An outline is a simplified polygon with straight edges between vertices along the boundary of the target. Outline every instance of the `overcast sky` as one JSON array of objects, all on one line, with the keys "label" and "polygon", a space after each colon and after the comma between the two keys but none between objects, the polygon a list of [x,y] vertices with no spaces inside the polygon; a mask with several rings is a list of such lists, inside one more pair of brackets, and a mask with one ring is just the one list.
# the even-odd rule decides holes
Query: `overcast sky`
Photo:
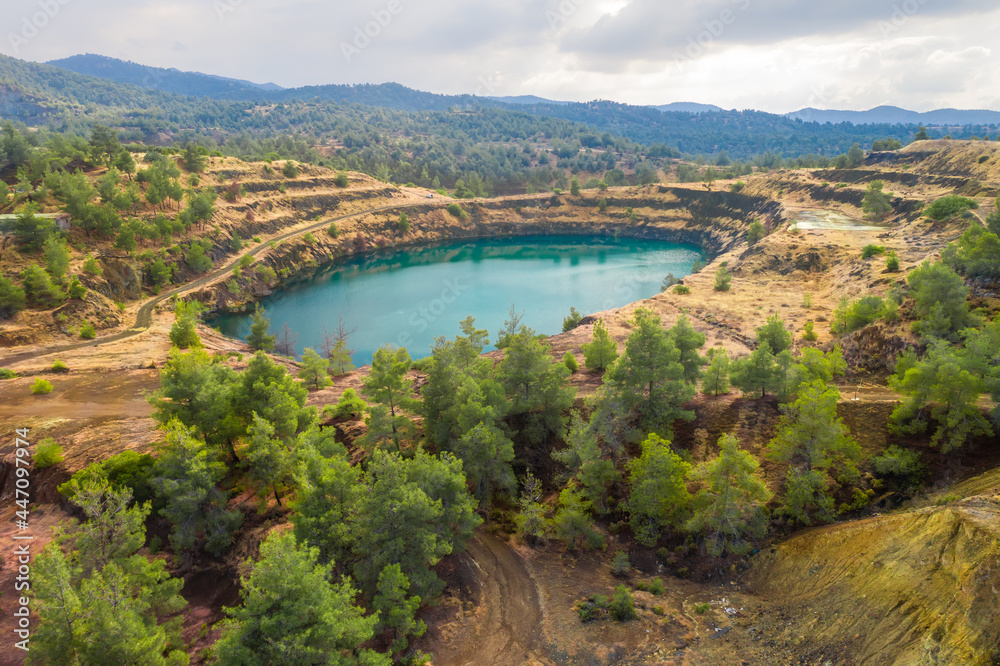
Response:
[{"label": "overcast sky", "polygon": [[944,107],[1000,109],[1000,4],[992,0],[593,0],[164,0],[3,0],[1,51],[23,59],[43,61],[89,52],[155,65],[274,83],[287,87],[333,83],[396,82],[422,90],[452,94],[509,95],[532,94],[559,100],[609,99],[637,104],[691,101],[785,113],[806,106],[860,110],[887,103],[921,111]]}]

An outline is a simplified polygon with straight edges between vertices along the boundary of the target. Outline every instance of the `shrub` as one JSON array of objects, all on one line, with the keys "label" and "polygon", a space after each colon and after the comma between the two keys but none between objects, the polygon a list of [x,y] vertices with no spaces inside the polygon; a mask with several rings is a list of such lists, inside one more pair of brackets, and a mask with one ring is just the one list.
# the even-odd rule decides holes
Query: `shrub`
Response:
[{"label": "shrub", "polygon": [[47,380],[40,378],[36,378],[31,388],[32,393],[36,395],[42,395],[51,393],[53,389],[53,385]]},{"label": "shrub", "polygon": [[805,322],[803,330],[802,338],[807,341],[815,341],[818,339],[818,335],[814,329],[814,324],[811,320]]},{"label": "shrub", "polygon": [[652,610],[655,615],[662,616],[666,613],[665,612],[662,606],[653,606]]},{"label": "shrub", "polygon": [[338,237],[339,231],[335,222],[331,222],[327,230],[328,235],[334,238]]},{"label": "shrub", "polygon": [[464,220],[468,218],[468,214],[464,210],[458,203],[452,203],[447,206],[447,211],[453,216],[459,219]]},{"label": "shrub", "polygon": [[577,610],[582,623],[587,623],[592,622],[602,618],[606,614],[609,603],[608,597],[601,595],[594,595],[588,600],[577,604]]},{"label": "shrub", "polygon": [[259,265],[254,268],[257,273],[265,282],[270,283],[276,279],[277,275],[272,267],[264,265]]},{"label": "shrub", "polygon": [[155,493],[150,481],[154,474],[155,459],[149,454],[141,454],[132,450],[126,450],[101,462],[94,463],[77,472],[66,482],[58,486],[57,490],[71,500],[75,495],[79,486],[88,481],[98,478],[105,478],[114,487],[129,487],[133,492],[133,503],[141,504],[154,499]]},{"label": "shrub", "polygon": [[0,318],[10,317],[15,315],[26,307],[26,299],[25,290],[19,287],[11,280],[0,274]]},{"label": "shrub", "polygon": [[16,372],[10,369],[6,368],[0,368],[0,380],[16,378],[17,374]]},{"label": "shrub", "polygon": [[344,172],[340,172],[335,178],[334,181],[335,185],[339,187],[344,188],[348,187],[350,182],[348,175]]},{"label": "shrub", "polygon": [[876,473],[880,476],[893,476],[917,482],[923,476],[925,468],[921,462],[918,454],[910,449],[905,449],[893,444],[886,451],[872,460]]},{"label": "shrub", "polygon": [[942,262],[949,266],[959,274],[970,277],[981,277],[996,278],[1000,277],[1000,239],[996,234],[977,225],[973,225],[955,242],[949,244],[942,254]]},{"label": "shrub", "polygon": [[57,358],[53,363],[51,367],[51,371],[58,373],[67,373],[69,370],[68,366],[62,361]]},{"label": "shrub", "polygon": [[576,373],[579,369],[579,364],[574,355],[571,351],[567,351],[563,358],[563,362],[565,366],[569,369],[571,373]]},{"label": "shrub", "polygon": [[949,503],[963,499],[960,495],[954,493],[950,493],[935,499],[935,506],[942,506]]},{"label": "shrub", "polygon": [[312,244],[316,242],[316,240],[314,236],[310,231],[303,236],[303,240],[308,243]]},{"label": "shrub", "polygon": [[833,319],[830,330],[839,335],[845,335],[864,327],[883,317],[886,313],[885,301],[879,296],[869,295],[861,298],[856,301],[843,300],[833,314]]},{"label": "shrub", "polygon": [[73,276],[72,280],[69,287],[68,292],[70,298],[80,300],[86,295],[87,289],[80,282],[78,276]]},{"label": "shrub", "polygon": [[627,553],[623,551],[617,551],[613,559],[611,567],[612,574],[618,577],[623,577],[628,574],[628,573],[631,568],[631,564]]},{"label": "shrub", "polygon": [[238,234],[234,234],[230,240],[230,250],[235,253],[241,250],[244,244],[242,239]]},{"label": "shrub", "polygon": [[408,216],[404,211],[400,215],[396,225],[398,230],[405,232],[409,231],[410,227]]},{"label": "shrub", "polygon": [[569,315],[563,319],[562,331],[567,332],[579,326],[582,320],[582,316],[575,307],[571,307]]},{"label": "shrub", "polygon": [[623,585],[616,587],[615,592],[608,606],[608,611],[611,618],[622,623],[637,618],[634,605],[634,597],[627,587]]},{"label": "shrub", "polygon": [[101,275],[103,270],[92,255],[88,255],[85,259],[82,266],[82,270],[86,273],[93,275]]},{"label": "shrub", "polygon": [[205,241],[192,240],[190,244],[186,257],[186,261],[189,267],[197,273],[204,273],[212,267],[212,259],[205,253],[211,246],[211,242]]},{"label": "shrub", "polygon": [[862,254],[862,259],[867,259],[871,257],[884,254],[886,250],[884,246],[880,246],[872,244],[864,246]]},{"label": "shrub", "polygon": [[250,267],[254,262],[253,256],[249,254],[246,254],[241,257],[239,264],[239,269],[246,269]]},{"label": "shrub", "polygon": [[942,221],[951,219],[962,214],[971,209],[976,209],[980,206],[975,200],[957,195],[947,195],[935,201],[927,206],[924,210],[924,215],[929,218],[936,221]]},{"label": "shrub", "polygon": [[802,307],[805,309],[811,309],[813,303],[811,293],[807,292],[803,294]]},{"label": "shrub", "polygon": [[694,611],[698,614],[703,614],[710,609],[710,603],[695,603],[694,606]]},{"label": "shrub", "polygon": [[685,295],[690,294],[690,288],[686,285],[682,284],[678,284],[673,288],[673,293],[680,295]]},{"label": "shrub", "polygon": [[651,594],[656,595],[661,595],[665,593],[665,588],[662,580],[658,577],[652,580],[649,586],[649,590]]},{"label": "shrub", "polygon": [[81,325],[79,329],[79,337],[88,340],[96,338],[96,332],[94,327],[89,321],[85,321]]},{"label": "shrub", "polygon": [[900,265],[899,259],[897,254],[894,250],[890,250],[886,257],[885,262],[887,271],[892,272],[898,272]]},{"label": "shrub", "polygon": [[286,161],[283,167],[282,171],[283,175],[287,178],[294,178],[299,175],[299,171],[296,165],[291,161]]},{"label": "shrub", "polygon": [[253,236],[252,240],[256,243],[261,243],[262,241],[261,237],[259,236]]},{"label": "shrub", "polygon": [[723,265],[718,268],[715,275],[714,291],[730,291],[732,276],[727,267]]},{"label": "shrub", "polygon": [[766,236],[766,231],[762,223],[756,218],[749,227],[747,235],[747,241],[749,246],[752,247],[763,238]]},{"label": "shrub", "polygon": [[329,418],[348,420],[361,415],[367,410],[368,406],[357,394],[355,389],[347,388],[336,405],[324,407],[323,415]]},{"label": "shrub", "polygon": [[45,308],[53,308],[61,304],[65,300],[65,295],[60,287],[53,282],[49,274],[36,264],[31,264],[22,271],[20,276],[24,287],[24,296],[29,304]]},{"label": "shrub", "polygon": [[33,460],[38,468],[42,469],[50,467],[63,461],[65,458],[62,447],[51,438],[45,438],[38,443],[35,452],[33,456]]}]

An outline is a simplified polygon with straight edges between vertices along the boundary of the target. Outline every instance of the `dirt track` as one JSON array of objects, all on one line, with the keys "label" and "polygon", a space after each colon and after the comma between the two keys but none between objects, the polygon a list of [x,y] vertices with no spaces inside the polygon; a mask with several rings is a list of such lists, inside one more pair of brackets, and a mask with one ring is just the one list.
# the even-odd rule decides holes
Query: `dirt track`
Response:
[{"label": "dirt track", "polygon": [[448,645],[434,646],[435,666],[499,666],[552,663],[541,655],[541,641],[542,611],[537,586],[520,556],[502,540],[481,530],[467,545],[466,562],[473,570],[479,585],[477,604],[477,626],[460,640],[450,641]]},{"label": "dirt track", "polygon": [[[0,358],[0,366],[9,366],[36,356],[54,354],[116,342],[139,334],[147,330],[151,323],[153,310],[156,306],[175,295],[205,286],[228,275],[240,263],[240,257],[196,280],[161,294],[144,303],[137,312],[135,322],[129,329],[110,335],[86,341],[22,352]],[[289,238],[325,228],[332,223],[355,217],[424,204],[412,202],[391,205],[331,218],[281,234],[245,253],[254,256],[268,248],[271,242],[280,242]]]}]

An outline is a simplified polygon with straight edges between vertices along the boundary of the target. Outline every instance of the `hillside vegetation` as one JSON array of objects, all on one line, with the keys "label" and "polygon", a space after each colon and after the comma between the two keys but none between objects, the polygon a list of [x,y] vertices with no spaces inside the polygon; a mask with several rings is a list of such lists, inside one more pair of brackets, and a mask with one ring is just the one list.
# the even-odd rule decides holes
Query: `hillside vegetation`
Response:
[{"label": "hillside vegetation", "polygon": [[[1000,252],[995,145],[982,141],[929,141],[866,155],[858,146],[817,168],[785,168],[781,162],[710,165],[660,154],[661,163],[620,168],[638,144],[608,135],[591,147],[552,144],[568,189],[490,197],[485,179],[465,174],[451,189],[395,184],[388,164],[378,178],[341,168],[382,140],[373,135],[344,153],[329,150],[324,166],[272,155],[244,161],[201,139],[170,147],[130,143],[129,126],[92,124],[85,134],[6,125],[2,147],[12,234],[0,260],[4,346],[28,346],[0,356],[0,421],[42,445],[31,469],[37,504],[33,659],[47,663],[133,662],[234,664],[259,659],[374,664],[420,662],[423,649],[487,664],[511,644],[526,658],[552,663],[620,650],[634,660],[665,660],[665,639],[693,660],[733,658],[762,663],[827,660],[988,664],[996,658],[997,619],[987,612],[997,580],[995,467],[1000,391]],[[711,259],[681,281],[665,275],[662,294],[602,313],[567,312],[563,334],[547,337],[523,325],[513,307],[502,330],[482,331],[471,316],[418,363],[403,349],[385,345],[363,370],[350,366],[350,319],[331,324],[321,348],[298,351],[291,333],[275,332],[257,298],[334,260],[431,241],[545,233],[618,235],[696,242]],[[199,322],[206,309],[255,308],[247,340],[228,340]],[[504,109],[445,114],[515,151]],[[547,118],[568,143],[594,130]],[[616,160],[575,174],[561,160],[601,160],[599,152]],[[466,162],[476,151],[435,135],[426,144],[442,141]],[[284,129],[276,135],[320,152],[323,145]],[[40,213],[69,212],[68,231]],[[387,110],[357,108],[359,114],[399,119]],[[54,536],[71,511],[83,519]],[[125,90],[111,89],[109,100],[127,106]],[[12,584],[16,569],[4,567],[0,585]]]}]

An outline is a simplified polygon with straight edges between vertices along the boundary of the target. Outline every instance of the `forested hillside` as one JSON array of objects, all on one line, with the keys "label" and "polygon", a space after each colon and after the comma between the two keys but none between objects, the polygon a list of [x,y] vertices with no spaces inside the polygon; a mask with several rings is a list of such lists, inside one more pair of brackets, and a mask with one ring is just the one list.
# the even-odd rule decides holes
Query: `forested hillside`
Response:
[{"label": "forested hillside", "polygon": [[[515,119],[524,113],[543,118],[556,118],[581,123],[598,132],[624,137],[643,145],[665,145],[689,155],[714,155],[723,150],[736,159],[747,159],[767,152],[787,158],[810,154],[830,156],[846,152],[854,142],[869,148],[874,141],[891,137],[907,144],[920,131],[915,123],[878,123],[855,125],[845,120],[837,123],[814,122],[751,110],[729,111],[706,107],[702,114],[673,110],[672,104],[662,107],[637,106],[601,100],[585,103],[571,103],[525,100],[515,103],[468,95],[441,95],[413,90],[395,83],[372,85],[326,85],[273,91],[221,82],[217,86],[188,88],[190,92],[212,98],[248,101],[259,103],[314,104],[312,116],[340,112],[339,108],[324,103],[356,104],[398,111],[484,112],[492,108],[500,116],[520,125],[531,122]],[[134,80],[135,74],[131,69],[95,67],[93,62],[85,60],[61,64],[121,82]],[[937,138],[950,133],[955,139],[986,135],[992,128],[980,125],[969,125],[965,127],[930,129],[930,137]],[[301,131],[310,130],[301,118],[290,117],[285,121]],[[151,69],[153,79],[172,80],[171,71]],[[548,132],[552,127],[540,119],[531,133]],[[408,119],[396,117],[393,122],[396,130],[409,124]],[[435,121],[450,126],[442,117]],[[523,138],[523,131],[510,136]],[[220,112],[208,110],[206,117]],[[151,87],[169,89],[165,84]]]}]

